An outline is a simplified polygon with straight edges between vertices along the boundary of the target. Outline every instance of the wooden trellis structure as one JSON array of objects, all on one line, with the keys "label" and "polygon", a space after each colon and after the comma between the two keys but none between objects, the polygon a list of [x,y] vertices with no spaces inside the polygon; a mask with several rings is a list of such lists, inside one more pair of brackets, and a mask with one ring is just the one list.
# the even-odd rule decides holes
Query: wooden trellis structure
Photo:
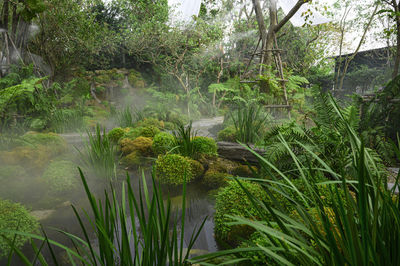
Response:
[{"label": "wooden trellis structure", "polygon": [[[251,55],[250,59],[245,69],[245,73],[247,73],[248,69],[254,58],[254,57],[258,56],[260,57],[259,64],[259,75],[261,75],[263,70],[263,66],[262,62],[264,61],[264,57],[267,52],[272,52],[275,64],[278,71],[279,79],[278,79],[283,89],[283,99],[285,104],[281,105],[277,104],[278,105],[264,105],[268,109],[280,109],[282,108],[287,110],[289,119],[290,119],[290,111],[292,107],[289,103],[287,94],[286,85],[287,81],[284,76],[281,54],[283,50],[279,49],[276,37],[274,33],[274,48],[271,50],[265,50],[263,44],[261,51],[257,51],[262,41],[261,37],[260,37],[257,45],[254,51]],[[257,83],[261,80],[241,80],[240,83],[246,83],[250,84]]]}]

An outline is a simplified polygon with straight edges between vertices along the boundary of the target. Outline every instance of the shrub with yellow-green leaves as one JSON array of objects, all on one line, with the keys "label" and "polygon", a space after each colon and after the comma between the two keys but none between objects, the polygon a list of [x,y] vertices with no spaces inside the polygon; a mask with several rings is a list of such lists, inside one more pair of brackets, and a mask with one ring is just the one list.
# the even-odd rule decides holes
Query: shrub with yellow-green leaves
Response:
[{"label": "shrub with yellow-green leaves", "polygon": [[192,138],[192,143],[197,154],[202,154],[212,156],[216,156],[217,154],[217,145],[214,139],[207,137],[199,136]]},{"label": "shrub with yellow-green leaves", "polygon": [[212,189],[220,187],[226,185],[232,176],[233,175],[223,172],[219,172],[214,169],[211,168],[206,171],[202,180],[202,184]]},{"label": "shrub with yellow-green leaves", "polygon": [[[226,215],[236,216],[254,219],[259,219],[260,217],[259,210],[254,207],[254,206],[248,198],[246,193],[236,181],[228,181],[227,186],[223,187],[218,194],[216,200],[214,220],[215,221],[215,225],[214,229],[217,240],[230,245],[236,246],[240,243],[241,239],[247,239],[255,229],[245,225],[229,225],[230,222],[234,221]],[[261,186],[255,183],[244,181],[240,181],[244,188],[246,188],[256,199],[263,200],[269,199],[268,198],[267,194]]]},{"label": "shrub with yellow-green leaves", "polygon": [[[39,224],[33,216],[31,216],[26,208],[20,204],[5,200],[0,200],[0,234],[6,237],[11,241],[14,241],[14,245],[18,248],[21,248],[29,238],[25,236],[19,235],[15,236],[14,234],[7,232],[2,232],[2,230],[15,230],[24,233],[33,233],[39,228]],[[4,238],[0,236],[0,258],[7,255],[10,251],[10,246]]]},{"label": "shrub with yellow-green leaves", "polygon": [[124,129],[117,127],[118,128],[114,128],[108,132],[108,135],[107,135],[110,140],[115,143],[119,143],[117,142],[123,137],[125,133]]},{"label": "shrub with yellow-green leaves", "polygon": [[156,134],[160,133],[160,131],[157,127],[153,126],[145,126],[147,127],[142,127],[128,128],[125,133],[121,139],[128,138],[133,140],[138,137],[140,136],[153,138]]},{"label": "shrub with yellow-green leaves", "polygon": [[237,136],[237,132],[234,126],[229,126],[218,132],[217,137],[218,140],[221,141],[236,142]]},{"label": "shrub with yellow-green leaves", "polygon": [[159,129],[164,129],[165,125],[164,122],[159,120],[155,118],[143,118],[145,119],[139,121],[134,125],[137,127],[146,127],[153,126],[158,128]]},{"label": "shrub with yellow-green leaves", "polygon": [[204,166],[198,161],[190,159],[192,160],[190,160],[192,172],[194,179],[200,178],[204,173]]},{"label": "shrub with yellow-green leaves", "polygon": [[133,150],[138,152],[142,155],[141,156],[147,157],[152,155],[152,147],[153,141],[151,138],[147,137],[139,137],[134,140],[131,143]]},{"label": "shrub with yellow-green leaves", "polygon": [[173,148],[174,148],[175,144],[174,136],[173,135],[166,132],[161,132],[154,136],[153,141],[152,150],[153,148],[154,153],[158,155],[167,153],[168,152]]},{"label": "shrub with yellow-green leaves", "polygon": [[155,163],[156,171],[156,176],[159,181],[164,184],[174,185],[178,185],[183,184],[184,180],[188,183],[195,178],[192,171],[192,164],[190,159],[177,154],[168,154],[163,156],[159,156]]}]

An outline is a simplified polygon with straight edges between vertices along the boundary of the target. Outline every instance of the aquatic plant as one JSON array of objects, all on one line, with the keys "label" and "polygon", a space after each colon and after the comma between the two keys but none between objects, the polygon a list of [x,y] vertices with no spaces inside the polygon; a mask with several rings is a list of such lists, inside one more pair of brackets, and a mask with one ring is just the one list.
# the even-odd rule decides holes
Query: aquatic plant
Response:
[{"label": "aquatic plant", "polygon": [[182,124],[178,125],[178,129],[174,132],[175,144],[176,148],[176,152],[182,155],[183,156],[185,156],[193,158],[196,154],[195,155],[196,152],[195,147],[192,141],[192,139],[196,136],[196,132],[194,132],[192,126],[192,122],[190,122],[186,127]]},{"label": "aquatic plant", "polygon": [[120,127],[134,127],[136,122],[145,118],[142,112],[137,109],[132,109],[132,108],[128,106],[123,109],[124,110],[118,111],[117,112],[117,122]]},{"label": "aquatic plant", "polygon": [[176,154],[168,154],[163,156],[159,156],[155,163],[155,171],[157,179],[160,183],[174,185],[180,185],[185,182],[190,182],[194,178],[192,170],[191,162],[189,158]]},{"label": "aquatic plant", "polygon": [[153,141],[152,149],[156,155],[161,155],[166,153],[172,150],[174,146],[174,136],[166,132],[161,132],[154,136]]},{"label": "aquatic plant", "polygon": [[0,258],[7,255],[11,250],[10,243],[7,241],[11,241],[16,248],[20,248],[29,240],[28,236],[20,234],[15,234],[5,230],[17,230],[22,233],[34,233],[38,229],[39,225],[35,218],[30,215],[28,211],[25,207],[18,203],[14,203],[10,201],[0,199]]},{"label": "aquatic plant", "polygon": [[116,177],[116,170],[119,158],[116,155],[116,149],[114,145],[111,141],[107,136],[105,129],[101,130],[100,125],[97,125],[94,133],[87,131],[87,139],[84,138],[84,149],[82,150],[77,149],[85,166],[92,171],[98,176],[101,177],[112,178]]},{"label": "aquatic plant", "polygon": [[236,136],[238,140],[244,143],[254,143],[262,137],[261,135],[263,127],[265,126],[265,122],[270,118],[266,114],[262,112],[263,106],[256,104],[250,104],[246,105],[242,104],[239,104],[236,111],[229,113],[232,119],[236,130]]},{"label": "aquatic plant", "polygon": [[[55,253],[55,246],[66,251],[68,263],[74,264],[78,262],[84,265],[113,265],[117,262],[121,265],[186,265],[192,248],[204,225],[206,218],[192,231],[188,242],[183,240],[187,238],[185,233],[186,205],[186,183],[184,182],[182,188],[182,198],[181,213],[179,217],[173,213],[170,199],[163,200],[160,186],[156,184],[154,172],[152,180],[152,192],[150,194],[144,173],[139,182],[139,188],[133,187],[128,176],[121,190],[121,202],[116,197],[117,192],[112,185],[110,193],[106,192],[104,201],[98,200],[89,188],[84,175],[80,172],[85,190],[94,218],[85,215],[95,227],[96,248],[93,244],[93,239],[89,233],[89,229],[83,224],[83,217],[80,216],[75,207],[73,209],[81,227],[83,238],[61,231],[73,244],[74,248],[70,248],[60,243],[48,239],[47,235],[42,236],[31,234],[27,235],[17,230],[9,232],[35,240],[40,240],[42,245],[38,246],[31,240],[34,258],[30,261],[17,245],[7,238],[8,250],[12,249],[9,255],[10,259],[14,253],[27,265],[34,265],[38,261],[44,265],[51,263],[60,265],[61,259]],[[52,255],[46,259],[41,252],[44,245],[48,246]],[[138,189],[140,192],[138,197],[133,193]],[[0,228],[0,235],[4,232]],[[10,260],[7,265],[12,265]]]}]

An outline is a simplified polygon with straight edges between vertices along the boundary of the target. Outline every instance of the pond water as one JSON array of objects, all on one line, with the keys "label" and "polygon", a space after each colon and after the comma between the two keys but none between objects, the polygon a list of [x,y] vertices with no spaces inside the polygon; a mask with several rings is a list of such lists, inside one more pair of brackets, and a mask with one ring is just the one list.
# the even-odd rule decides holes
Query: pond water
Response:
[{"label": "pond water", "polygon": [[[17,177],[9,183],[3,182],[0,192],[0,198],[6,199],[20,203],[27,207],[40,222],[49,238],[66,245],[71,246],[71,244],[62,233],[58,232],[55,228],[82,237],[82,232],[71,205],[75,206],[79,213],[84,217],[84,210],[91,214],[90,206],[76,169],[76,179],[79,184],[74,189],[67,192],[59,192],[51,191],[47,185],[43,183],[40,172],[29,171],[23,177]],[[198,255],[217,250],[217,245],[214,238],[214,227],[213,218],[215,198],[210,195],[209,191],[198,182],[193,182],[187,185],[187,195],[185,229],[186,243],[188,242],[192,231],[197,226],[206,218],[204,227],[192,250],[192,255]],[[82,165],[77,149],[82,148],[82,138],[80,134],[65,134],[64,136],[68,144],[68,151],[59,158],[53,160],[68,160],[73,162],[78,166]],[[182,196],[182,187],[166,187],[161,188],[164,198],[170,197],[172,206],[179,216],[181,212]],[[104,191],[109,189],[110,185],[109,181],[85,173],[91,191],[99,198],[104,198]],[[151,185],[151,170],[149,166],[143,170],[130,170],[129,174],[135,195],[139,198],[139,180],[144,172],[147,183]],[[221,118],[194,122],[195,127],[201,135],[211,135],[208,130],[214,125],[222,122]],[[126,170],[120,168],[118,172],[118,178],[112,182],[117,191],[120,191],[121,185],[126,179]],[[66,255],[61,249],[58,254],[61,258]],[[0,261],[0,265],[4,265],[6,261],[3,257]],[[90,227],[89,222],[84,218],[85,226]],[[32,256],[30,248],[26,248],[27,254]],[[44,256],[50,256],[49,252],[44,249]],[[16,259],[12,265],[22,264]],[[93,239],[95,234],[91,231]]]}]

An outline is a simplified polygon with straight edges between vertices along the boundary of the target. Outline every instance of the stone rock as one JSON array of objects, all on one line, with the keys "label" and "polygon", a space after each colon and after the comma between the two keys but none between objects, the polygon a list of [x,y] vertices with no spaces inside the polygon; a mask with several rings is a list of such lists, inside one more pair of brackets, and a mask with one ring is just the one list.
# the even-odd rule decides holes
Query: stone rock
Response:
[{"label": "stone rock", "polygon": [[30,214],[39,220],[39,221],[48,219],[48,218],[56,211],[51,209],[49,210],[40,210],[32,211]]},{"label": "stone rock", "polygon": [[[257,157],[246,148],[239,144],[238,143],[226,142],[220,141],[222,142],[217,142],[218,148],[218,152],[219,156],[227,159],[235,161],[244,162],[246,161],[250,163],[258,163]],[[256,148],[253,145],[249,145],[254,151],[262,155],[266,152],[262,149]]]}]

